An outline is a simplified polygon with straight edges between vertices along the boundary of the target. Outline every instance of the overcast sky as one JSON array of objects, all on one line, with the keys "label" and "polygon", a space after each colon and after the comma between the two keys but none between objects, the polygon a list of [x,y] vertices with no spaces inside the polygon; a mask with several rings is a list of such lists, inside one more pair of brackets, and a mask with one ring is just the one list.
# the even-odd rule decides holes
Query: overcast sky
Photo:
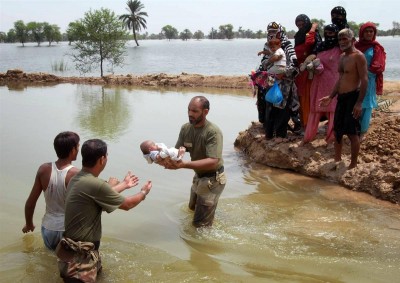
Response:
[{"label": "overcast sky", "polygon": [[[322,19],[330,24],[330,12],[333,7],[340,5],[346,9],[348,21],[362,22],[371,21],[379,23],[379,28],[384,30],[391,29],[393,21],[400,22],[400,1],[396,0],[352,0],[344,1],[316,0],[312,1],[298,0],[205,0],[141,0],[145,7],[144,11],[148,12],[147,25],[147,32],[152,33],[159,33],[164,25],[172,25],[180,32],[187,28],[192,32],[200,30],[208,34],[212,27],[218,29],[219,25],[232,24],[236,31],[238,28],[256,30],[265,30],[268,23],[272,21],[278,21],[288,30],[296,30],[294,22],[297,15],[303,13],[312,18]],[[63,33],[66,29],[69,23],[84,17],[84,13],[92,9],[108,8],[118,15],[127,13],[126,8],[126,0],[0,0],[0,31],[6,32],[13,27],[13,23],[18,20],[22,20],[26,23],[31,21],[44,22],[58,25]]]}]

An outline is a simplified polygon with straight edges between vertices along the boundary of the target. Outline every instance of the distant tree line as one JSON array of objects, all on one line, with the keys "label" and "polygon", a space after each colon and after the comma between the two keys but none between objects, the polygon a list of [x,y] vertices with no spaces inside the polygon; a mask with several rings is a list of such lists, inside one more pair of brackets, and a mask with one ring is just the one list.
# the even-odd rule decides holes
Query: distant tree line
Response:
[{"label": "distant tree line", "polygon": [[19,42],[23,45],[28,42],[36,42],[39,47],[43,41],[44,42],[47,41],[49,46],[54,42],[59,42],[63,40],[62,35],[58,26],[54,24],[50,24],[46,22],[30,22],[26,24],[21,20],[14,22],[14,28],[9,30],[7,33],[3,32],[0,32],[0,42],[12,43]]},{"label": "distant tree line", "polygon": [[[111,10],[102,8],[98,10],[86,12],[83,18],[70,23],[65,33],[61,34],[60,29],[57,25],[44,22],[30,22],[26,24],[21,20],[16,21],[13,28],[6,33],[0,31],[0,42],[12,43],[19,42],[24,46],[26,42],[35,42],[39,46],[47,40],[49,47],[53,42],[68,41],[74,51],[71,56],[76,68],[84,74],[95,68],[99,68],[102,78],[104,74],[104,68],[109,67],[111,72],[114,67],[123,65],[127,40],[132,38],[139,47],[138,39],[146,40],[154,39],[163,40],[180,39],[184,41],[191,39],[225,39],[230,40],[236,38],[266,38],[266,32],[261,30],[254,31],[240,27],[235,32],[232,24],[220,25],[218,29],[212,28],[206,36],[200,29],[192,33],[188,28],[180,32],[171,25],[164,26],[158,34],[138,33],[146,28],[146,21],[147,13],[143,11],[144,5],[138,0],[128,0],[126,9],[129,13],[118,16]],[[378,35],[383,36],[400,34],[400,23],[393,21],[393,29],[385,31],[378,30]],[[347,22],[357,37],[362,23]],[[312,19],[311,22],[317,22],[320,27],[319,32],[323,34],[324,19]],[[288,38],[293,38],[297,31],[287,31]],[[126,31],[132,31],[133,35]]]},{"label": "distant tree line", "polygon": [[[23,45],[28,42],[36,42],[39,46],[43,42],[48,42],[50,46],[54,42],[67,41],[71,44],[76,38],[75,30],[76,22],[69,23],[66,33],[61,34],[60,29],[57,25],[53,25],[46,22],[39,23],[37,22],[30,22],[26,24],[21,20],[14,23],[14,28],[7,32],[0,32],[0,42],[7,43],[14,43],[19,42]],[[129,35],[127,39],[134,39],[139,46],[136,39],[141,40],[161,40],[165,39],[169,40],[176,39],[186,40],[193,39],[197,40],[206,39],[231,39],[238,38],[255,39],[266,38],[266,32],[261,30],[255,32],[249,29],[244,29],[240,26],[236,32],[231,24],[220,25],[218,29],[212,27],[210,31],[206,35],[203,31],[198,30],[193,33],[188,28],[180,32],[174,27],[170,25],[164,26],[158,34],[145,32],[141,34]],[[393,20],[393,28],[385,31],[379,29],[379,23],[375,23],[378,28],[377,36],[391,36],[400,35],[400,23]],[[360,27],[363,23],[357,23],[353,21],[348,22],[350,27],[354,32],[357,38]],[[325,21],[321,19],[312,19],[312,22],[317,22],[319,25],[319,31],[323,37],[323,28]],[[293,38],[296,30],[290,30],[285,32],[289,38]],[[121,15],[120,19],[124,17],[125,21],[131,19],[126,15]],[[141,20],[144,26],[138,24],[138,27],[146,28],[145,21]],[[128,28],[137,31],[141,28],[134,28],[132,24]]]}]

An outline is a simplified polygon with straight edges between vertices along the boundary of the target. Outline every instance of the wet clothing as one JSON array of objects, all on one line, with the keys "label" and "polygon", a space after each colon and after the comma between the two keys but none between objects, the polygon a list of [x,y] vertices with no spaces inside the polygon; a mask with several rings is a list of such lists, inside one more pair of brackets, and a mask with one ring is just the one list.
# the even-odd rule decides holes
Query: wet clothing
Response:
[{"label": "wet clothing", "polygon": [[46,205],[46,210],[44,215],[42,219],[42,236],[45,246],[53,251],[62,237],[62,233],[64,230],[65,204],[65,200],[67,192],[67,189],[65,185],[65,179],[69,170],[74,167],[70,165],[59,171],[54,161],[52,164],[52,169],[50,177],[48,186],[44,192],[43,191]]},{"label": "wet clothing", "polygon": [[321,117],[324,116],[328,119],[328,127],[326,135],[326,141],[328,142],[334,140],[333,130],[335,107],[336,109],[337,97],[333,98],[329,105],[325,107],[320,106],[320,99],[331,94],[339,77],[338,68],[340,55],[342,52],[338,46],[319,53],[318,52],[317,57],[320,61],[320,65],[316,68],[313,80],[311,84],[310,93],[310,111],[303,141],[308,142],[313,140],[317,133]]},{"label": "wet clothing", "polygon": [[125,198],[120,194],[114,191],[107,182],[92,175],[91,173],[82,170],[71,179],[68,187],[68,191],[65,208],[65,231],[64,236],[76,241],[95,242],[100,241],[102,233],[101,222],[101,217],[102,211],[110,213],[119,207],[123,202]]},{"label": "wet clothing", "polygon": [[41,226],[41,233],[43,241],[45,245],[48,249],[55,250],[58,244],[62,238],[63,236],[64,231],[55,231],[46,229],[44,226]]},{"label": "wet clothing", "polygon": [[58,266],[60,272],[60,276],[67,282],[96,282],[97,274],[102,270],[101,258],[98,250],[92,242],[77,242],[67,238],[63,238],[57,247],[56,251]]},{"label": "wet clothing", "polygon": [[224,172],[218,172],[211,175],[202,177],[196,174],[193,178],[190,196],[189,204],[189,208],[194,211],[195,211],[193,219],[193,225],[197,227],[202,226],[211,226],[215,217],[215,213],[219,198],[223,191],[225,187],[226,181],[226,176]]},{"label": "wet clothing", "polygon": [[360,120],[354,118],[352,113],[355,105],[357,101],[359,94],[359,90],[355,90],[350,92],[337,95],[337,103],[334,118],[334,126],[335,136],[338,143],[342,143],[341,142],[343,135],[360,135],[361,126],[360,125]]},{"label": "wet clothing", "polygon": [[208,226],[212,225],[219,197],[224,189],[226,182],[226,178],[223,167],[224,162],[222,157],[223,141],[223,136],[221,130],[214,124],[206,119],[205,125],[200,128],[195,128],[192,124],[188,123],[184,124],[181,128],[177,142],[175,146],[177,148],[184,146],[189,153],[192,161],[208,158],[215,158],[219,160],[215,170],[210,171],[200,170],[195,170],[195,175],[193,179],[189,204],[189,208],[195,211],[193,221],[193,226]]},{"label": "wet clothing", "polygon": [[97,273],[101,270],[101,260],[98,250],[100,243],[102,233],[101,218],[102,211],[109,213],[118,208],[123,202],[125,197],[114,191],[107,182],[96,177],[88,172],[82,170],[71,179],[68,186],[68,190],[65,207],[65,229],[64,236],[57,247],[56,252],[60,276],[66,280],[80,280],[83,282],[96,282]]},{"label": "wet clothing", "polygon": [[45,200],[46,204],[46,210],[45,214],[42,219],[42,226],[49,230],[58,231],[64,231],[64,224],[65,202],[65,198],[67,193],[67,189],[65,185],[65,179],[69,170],[74,166],[70,165],[59,171],[54,161],[52,164],[52,169],[50,178],[49,183],[44,193]]}]

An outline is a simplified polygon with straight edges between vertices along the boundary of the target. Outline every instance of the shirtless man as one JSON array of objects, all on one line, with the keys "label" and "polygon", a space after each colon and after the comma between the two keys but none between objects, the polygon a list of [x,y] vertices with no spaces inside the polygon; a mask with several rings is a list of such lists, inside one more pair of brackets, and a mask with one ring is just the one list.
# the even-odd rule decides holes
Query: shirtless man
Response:
[{"label": "shirtless man", "polygon": [[339,78],[331,94],[331,95],[321,98],[320,103],[321,106],[327,106],[337,94],[338,96],[338,101],[336,106],[334,119],[335,143],[335,162],[341,161],[341,155],[343,142],[342,139],[343,135],[347,135],[351,143],[351,162],[348,168],[351,169],[357,166],[357,161],[360,145],[360,119],[362,111],[362,102],[365,96],[368,83],[368,78],[367,63],[364,55],[354,47],[355,40],[353,32],[349,29],[342,29],[338,35],[340,48],[344,53],[341,55],[339,65]]}]

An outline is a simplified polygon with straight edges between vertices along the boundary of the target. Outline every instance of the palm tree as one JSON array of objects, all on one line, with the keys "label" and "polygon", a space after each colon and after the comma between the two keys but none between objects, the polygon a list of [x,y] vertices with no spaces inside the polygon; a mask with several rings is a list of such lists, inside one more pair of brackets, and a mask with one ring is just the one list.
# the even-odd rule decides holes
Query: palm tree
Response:
[{"label": "palm tree", "polygon": [[127,29],[131,29],[133,30],[133,34],[135,42],[136,42],[137,46],[139,46],[139,44],[136,37],[136,31],[140,31],[142,28],[145,29],[147,28],[146,23],[146,19],[143,17],[148,17],[148,16],[147,12],[140,11],[144,8],[144,5],[138,0],[128,0],[127,4],[128,8],[125,9],[129,12],[129,14],[125,14],[120,16],[119,19],[122,20]]}]

